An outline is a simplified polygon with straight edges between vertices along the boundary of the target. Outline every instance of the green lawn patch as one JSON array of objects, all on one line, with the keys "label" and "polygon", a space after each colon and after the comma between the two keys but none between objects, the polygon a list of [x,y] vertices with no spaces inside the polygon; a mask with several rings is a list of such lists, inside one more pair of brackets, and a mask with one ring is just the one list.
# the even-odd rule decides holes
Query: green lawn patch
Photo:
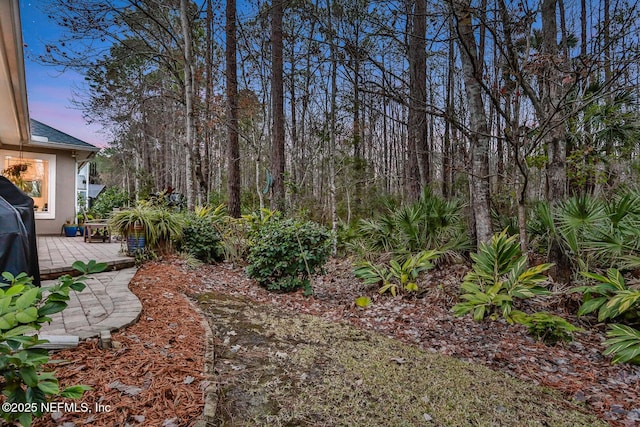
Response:
[{"label": "green lawn patch", "polygon": [[241,298],[215,293],[201,295],[200,302],[207,313],[217,339],[215,367],[219,389],[217,408],[217,423],[230,426],[295,426],[302,425],[325,426],[430,426],[496,425],[543,426],[582,426],[605,425],[584,408],[567,401],[557,392],[525,383],[483,367],[438,354],[429,353],[391,339],[344,324],[328,322],[317,317],[290,313],[271,305],[257,304]]}]

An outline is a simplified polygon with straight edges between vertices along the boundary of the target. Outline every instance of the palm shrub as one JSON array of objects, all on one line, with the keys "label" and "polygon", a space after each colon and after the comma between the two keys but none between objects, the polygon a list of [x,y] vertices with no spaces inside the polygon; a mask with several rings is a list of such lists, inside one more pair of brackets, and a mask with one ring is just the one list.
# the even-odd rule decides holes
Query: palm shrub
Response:
[{"label": "palm shrub", "polygon": [[292,291],[302,287],[308,295],[311,291],[310,276],[321,270],[328,259],[331,251],[331,235],[325,228],[311,221],[304,222],[291,219],[279,219],[271,217],[250,233],[250,246],[247,260],[248,264],[247,271],[248,275],[253,278],[262,286],[275,291]]},{"label": "palm shrub", "polygon": [[583,271],[610,266],[625,267],[634,267],[640,259],[640,195],[633,190],[614,195],[606,201],[589,195],[575,196],[553,207],[545,203],[538,203],[534,208],[532,217],[528,224],[528,231],[534,243],[547,250],[555,245],[567,259],[571,261],[574,270]]},{"label": "palm shrub", "polygon": [[[37,287],[33,285],[33,278],[22,273],[15,276],[5,271],[2,276],[8,285],[0,285],[0,386],[6,404],[18,404],[27,410],[22,412],[12,411],[1,411],[0,417],[7,421],[17,421],[24,426],[30,426],[34,417],[42,416],[42,404],[53,398],[80,398],[89,387],[81,385],[71,386],[61,390],[54,374],[43,369],[49,360],[48,350],[36,347],[48,341],[39,339],[37,333],[43,324],[51,321],[51,315],[63,311],[67,306],[70,290],[81,291],[85,288],[86,275],[74,278],[68,275],[62,276],[56,284],[46,287]],[[78,261],[73,264],[73,268],[84,274],[96,273],[104,270],[108,265],[91,261],[87,264]]]},{"label": "palm shrub", "polygon": [[640,255],[640,195],[635,191],[629,191],[615,195],[605,203],[606,220],[589,231],[587,244],[588,249],[596,260],[599,267],[608,266],[616,266],[620,268],[633,267],[628,261]]},{"label": "palm shrub", "polygon": [[395,296],[400,293],[407,292],[414,292],[419,290],[418,282],[418,278],[421,273],[434,267],[433,261],[441,254],[437,251],[432,250],[428,251],[423,251],[407,257],[402,263],[395,259],[391,259],[387,265],[380,264],[376,264],[366,261],[358,264],[354,272],[356,277],[363,280],[365,284],[377,284],[381,286],[378,292],[381,294],[388,292]]},{"label": "palm shrub", "polygon": [[350,246],[352,248],[360,248],[363,254],[380,253],[392,253],[403,258],[409,255],[425,250],[437,250],[446,255],[451,255],[469,249],[469,242],[462,213],[462,205],[459,201],[453,200],[447,201],[435,195],[427,189],[418,201],[397,207],[389,207],[385,213],[375,219],[361,220],[358,232],[360,239],[354,239]]},{"label": "palm shrub", "polygon": [[527,257],[522,254],[517,235],[508,236],[506,230],[493,236],[490,242],[484,242],[479,245],[478,252],[470,255],[473,261],[472,270],[465,275],[461,288],[463,292],[461,298],[465,301],[455,305],[452,310],[458,317],[471,312],[475,320],[479,321],[490,315],[495,318],[499,314],[508,319],[512,310],[514,298],[524,299],[539,295],[546,295],[551,292],[539,285],[548,279],[544,274],[553,264],[541,264],[527,269]]}]

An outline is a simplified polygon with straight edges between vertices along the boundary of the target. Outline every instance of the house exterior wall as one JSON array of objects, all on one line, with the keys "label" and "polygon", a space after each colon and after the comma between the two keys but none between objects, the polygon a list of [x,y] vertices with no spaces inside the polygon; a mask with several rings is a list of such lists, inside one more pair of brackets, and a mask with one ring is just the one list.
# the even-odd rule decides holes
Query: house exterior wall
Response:
[{"label": "house exterior wall", "polygon": [[[33,154],[35,158],[39,154],[54,156],[55,162],[54,184],[52,187],[54,194],[52,195],[54,207],[52,211],[48,212],[42,212],[42,206],[36,212],[36,234],[41,235],[60,235],[63,224],[68,220],[75,222],[76,196],[76,187],[77,167],[76,160],[68,150],[57,150],[43,147],[23,146],[22,151],[25,158]],[[4,154],[8,153],[14,155],[19,151],[19,147],[4,144],[0,146],[0,154]],[[0,163],[0,170],[2,167],[2,163]]]},{"label": "house exterior wall", "polygon": [[41,235],[59,235],[63,224],[68,220],[75,223],[76,195],[76,161],[71,156],[69,152],[58,152],[56,155],[56,178],[55,187],[56,209],[54,219],[40,219],[36,218],[36,234]]}]

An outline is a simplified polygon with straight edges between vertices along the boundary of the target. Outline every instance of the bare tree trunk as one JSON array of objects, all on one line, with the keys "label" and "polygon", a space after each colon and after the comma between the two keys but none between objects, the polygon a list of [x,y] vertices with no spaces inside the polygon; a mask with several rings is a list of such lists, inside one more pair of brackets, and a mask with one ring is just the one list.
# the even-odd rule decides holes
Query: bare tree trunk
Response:
[{"label": "bare tree trunk", "polygon": [[408,152],[407,191],[410,200],[414,200],[419,197],[421,189],[421,183],[426,181],[428,173],[428,159],[425,163],[425,155],[428,151],[426,111],[425,109],[427,101],[426,82],[426,0],[417,0],[414,8],[408,48],[409,70],[409,84],[410,88],[409,99],[408,126]]},{"label": "bare tree trunk", "polygon": [[237,81],[236,42],[236,0],[226,0],[226,25],[225,29],[226,37],[226,93],[227,97],[226,108],[227,137],[228,183],[228,205],[229,215],[235,218],[241,217],[240,192],[241,185],[240,178],[240,159],[238,129],[238,104]]},{"label": "bare tree trunk", "polygon": [[331,66],[331,89],[330,102],[329,125],[329,195],[332,226],[332,252],[335,256],[337,252],[337,235],[338,221],[336,195],[335,148],[336,148],[336,111],[337,107],[336,103],[337,91],[337,58],[335,45],[333,35],[333,30],[331,10],[331,0],[327,0],[328,31]]},{"label": "bare tree trunk", "polygon": [[453,18],[449,17],[449,30],[450,34],[448,46],[448,62],[445,112],[445,127],[442,151],[442,191],[443,197],[447,198],[452,195],[452,163],[451,150],[452,122],[454,114],[454,106],[453,95],[455,88],[454,80],[455,68],[455,47],[454,42],[455,30],[453,24]]},{"label": "bare tree trunk", "polygon": [[467,96],[470,113],[471,167],[470,179],[473,198],[472,207],[475,217],[475,226],[476,236],[479,243],[489,241],[492,235],[490,208],[490,193],[488,160],[489,144],[487,121],[482,95],[482,77],[483,69],[479,58],[475,35],[473,31],[471,6],[469,0],[453,0],[453,11],[457,21],[457,28],[465,86],[465,92]]},{"label": "bare tree trunk", "polygon": [[187,154],[185,171],[186,177],[187,208],[191,211],[194,207],[194,199],[192,169],[193,133],[193,94],[191,64],[192,64],[191,41],[191,37],[189,25],[187,17],[187,0],[181,0],[180,3],[182,29],[184,41],[184,94],[186,110],[185,125],[185,145]]},{"label": "bare tree trunk", "polygon": [[271,12],[272,73],[271,86],[272,120],[272,148],[271,167],[273,176],[272,197],[271,204],[272,208],[283,211],[285,208],[285,191],[284,184],[285,162],[284,102],[283,75],[283,0],[273,0]]},{"label": "bare tree trunk", "polygon": [[586,58],[587,52],[587,11],[586,0],[580,0],[580,18],[581,34],[580,55],[584,58]]},{"label": "bare tree trunk", "polygon": [[213,142],[213,132],[212,125],[213,119],[212,106],[214,102],[213,97],[213,86],[214,82],[213,59],[214,50],[213,9],[212,4],[213,0],[207,0],[206,7],[206,49],[205,68],[206,79],[205,83],[204,140],[204,149],[203,174],[207,182],[206,197],[206,203],[208,203],[209,195],[212,191],[212,163],[211,146]]},{"label": "bare tree trunk", "polygon": [[549,129],[546,139],[548,159],[547,178],[547,197],[550,202],[556,202],[561,200],[565,197],[567,180],[566,171],[566,133],[561,104],[563,100],[561,75],[559,68],[562,62],[557,41],[558,34],[556,17],[557,7],[557,0],[544,0],[542,6],[543,52],[547,55],[545,75],[543,81],[546,94],[546,103],[550,116],[548,121]]}]

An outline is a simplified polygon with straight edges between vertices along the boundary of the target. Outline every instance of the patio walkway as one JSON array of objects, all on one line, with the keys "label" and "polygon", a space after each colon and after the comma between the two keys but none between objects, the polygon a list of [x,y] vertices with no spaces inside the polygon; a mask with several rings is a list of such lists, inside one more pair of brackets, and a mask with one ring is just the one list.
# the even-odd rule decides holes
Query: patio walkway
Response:
[{"label": "patio walkway", "polygon": [[55,280],[43,280],[72,272],[71,265],[77,260],[86,261],[93,260],[109,264],[109,271],[91,275],[87,281],[87,288],[80,293],[72,292],[68,306],[64,311],[53,316],[52,324],[43,326],[39,334],[48,336],[65,335],[77,336],[81,339],[97,336],[103,331],[117,330],[135,322],[139,316],[142,308],[140,300],[127,288],[136,271],[133,258],[122,255],[120,243],[85,243],[83,237],[38,236],[38,254],[43,286],[53,284]]},{"label": "patio walkway", "polygon": [[109,265],[109,269],[119,269],[127,267],[131,267],[135,264],[134,259],[121,253],[121,243],[117,242],[111,243],[103,243],[101,242],[89,243],[84,242],[84,238],[80,236],[76,237],[48,236],[38,236],[38,254],[40,273],[43,279],[50,279],[55,278],[73,271],[71,265],[77,260],[87,262],[92,259],[101,262],[105,262]]}]

